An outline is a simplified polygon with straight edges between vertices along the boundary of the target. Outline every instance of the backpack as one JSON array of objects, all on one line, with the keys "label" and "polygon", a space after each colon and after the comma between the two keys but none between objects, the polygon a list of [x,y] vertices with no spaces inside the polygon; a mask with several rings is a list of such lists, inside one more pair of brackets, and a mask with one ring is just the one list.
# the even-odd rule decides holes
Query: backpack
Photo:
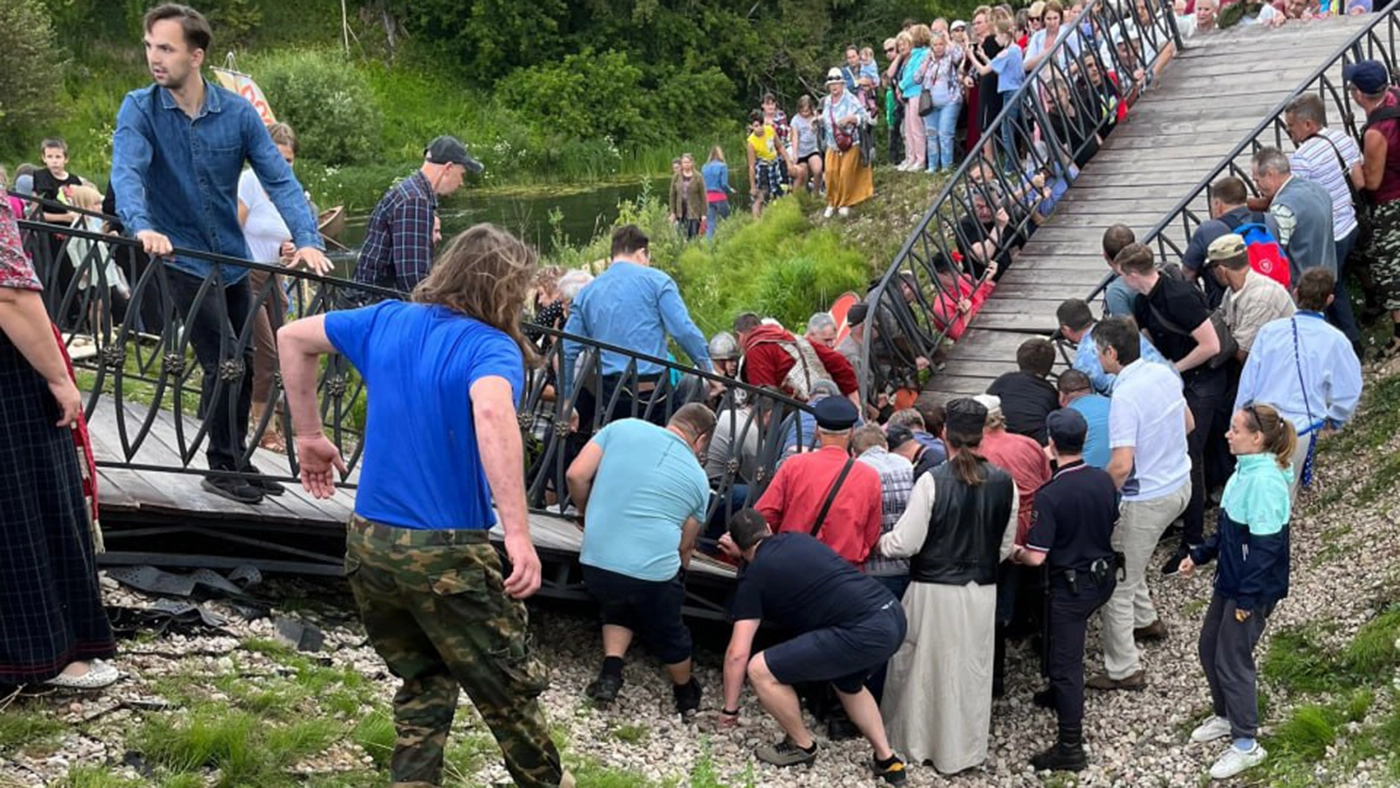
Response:
[{"label": "backpack", "polygon": [[1267,227],[1265,216],[1260,213],[1252,213],[1250,222],[1240,222],[1233,217],[1222,220],[1232,231],[1243,238],[1251,267],[1256,272],[1271,278],[1286,288],[1290,288],[1291,276],[1289,259],[1280,242]]}]

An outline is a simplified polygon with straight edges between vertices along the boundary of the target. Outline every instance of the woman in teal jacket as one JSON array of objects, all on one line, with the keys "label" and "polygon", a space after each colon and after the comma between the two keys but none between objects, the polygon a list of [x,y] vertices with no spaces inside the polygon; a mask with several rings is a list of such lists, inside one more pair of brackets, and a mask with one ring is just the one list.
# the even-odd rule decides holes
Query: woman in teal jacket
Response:
[{"label": "woman in teal jacket", "polygon": [[1234,414],[1226,439],[1237,461],[1236,470],[1225,486],[1216,533],[1181,562],[1180,572],[1188,575],[1195,567],[1218,558],[1214,592],[1199,638],[1199,655],[1211,692],[1214,715],[1190,734],[1193,742],[1202,743],[1229,737],[1234,741],[1209,770],[1213,779],[1226,779],[1263,762],[1267,754],[1255,739],[1258,727],[1257,680],[1253,651],[1277,602],[1288,593],[1291,456],[1298,440],[1293,426],[1268,404],[1248,405]]}]

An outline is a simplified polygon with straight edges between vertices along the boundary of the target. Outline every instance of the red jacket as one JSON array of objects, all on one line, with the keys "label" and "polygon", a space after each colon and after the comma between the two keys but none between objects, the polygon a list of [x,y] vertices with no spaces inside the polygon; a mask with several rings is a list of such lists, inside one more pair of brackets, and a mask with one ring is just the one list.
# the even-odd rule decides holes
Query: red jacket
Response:
[{"label": "red jacket", "polygon": [[[770,386],[781,389],[791,395],[791,390],[784,385],[784,381],[796,362],[790,354],[775,342],[794,342],[795,336],[778,325],[761,325],[746,336],[743,344],[744,358],[741,379],[754,386]],[[859,390],[856,374],[850,363],[839,352],[818,343],[811,343],[816,355],[844,396]]]},{"label": "red jacket", "polygon": [[[932,306],[936,327],[941,329],[948,325],[947,337],[956,342],[965,331],[970,320],[978,312],[997,283],[989,278],[974,290],[973,281],[965,274],[958,274],[956,278],[957,293],[940,291]],[[967,314],[960,314],[957,308],[958,302],[962,299],[968,299],[972,307]]]},{"label": "red jacket", "polygon": [[[848,458],[845,451],[828,445],[813,452],[795,455],[782,463],[768,487],[755,505],[774,531],[810,533],[822,506]],[[880,536],[883,506],[882,491],[879,475],[870,465],[856,461],[835,496],[817,538],[855,566],[862,566]]]}]

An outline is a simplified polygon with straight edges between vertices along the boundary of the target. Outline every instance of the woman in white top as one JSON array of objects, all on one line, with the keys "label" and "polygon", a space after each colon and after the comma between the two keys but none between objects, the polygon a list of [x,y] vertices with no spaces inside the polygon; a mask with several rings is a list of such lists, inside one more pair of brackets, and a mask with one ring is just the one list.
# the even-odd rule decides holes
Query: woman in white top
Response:
[{"label": "woman in white top", "polygon": [[829,219],[836,211],[843,217],[849,215],[849,207],[864,201],[873,195],[873,158],[863,158],[861,136],[867,134],[871,118],[859,100],[852,93],[845,91],[845,83],[839,68],[831,68],[826,79],[828,96],[823,99],[818,115],[823,131],[823,139],[826,149],[825,167],[828,205],[823,216]]},{"label": "woman in white top", "polygon": [[[264,299],[254,318],[254,376],[250,422],[255,430],[261,427],[265,412],[273,397],[274,374],[278,367],[276,348],[276,329],[281,326],[288,309],[288,302],[279,277],[265,270],[252,270],[250,279],[254,297]],[[274,265],[290,260],[291,233],[253,171],[246,168],[241,175],[238,186],[238,216],[251,261]],[[296,135],[290,126],[284,123],[273,123],[267,130],[289,166],[295,162],[298,145]],[[284,453],[286,446],[277,420],[273,419],[263,431],[259,446]]]},{"label": "woman in white top", "polygon": [[794,175],[794,191],[800,192],[809,182],[813,191],[820,194],[823,187],[823,162],[819,137],[821,130],[820,123],[817,118],[812,97],[802,94],[797,103],[797,113],[790,120],[791,133],[789,137],[791,159],[796,163]]}]

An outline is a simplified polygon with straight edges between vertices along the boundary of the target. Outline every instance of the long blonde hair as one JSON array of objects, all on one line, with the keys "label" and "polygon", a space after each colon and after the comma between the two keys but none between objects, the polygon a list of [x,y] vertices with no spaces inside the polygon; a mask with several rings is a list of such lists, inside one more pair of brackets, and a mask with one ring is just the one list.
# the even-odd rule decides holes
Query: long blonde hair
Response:
[{"label": "long blonde hair", "polygon": [[520,329],[520,311],[537,269],[538,252],[506,231],[492,224],[484,223],[473,226],[452,239],[440,255],[428,276],[414,290],[411,297],[415,303],[439,305],[481,321],[508,334],[520,349],[528,366],[535,364],[539,357]]}]

